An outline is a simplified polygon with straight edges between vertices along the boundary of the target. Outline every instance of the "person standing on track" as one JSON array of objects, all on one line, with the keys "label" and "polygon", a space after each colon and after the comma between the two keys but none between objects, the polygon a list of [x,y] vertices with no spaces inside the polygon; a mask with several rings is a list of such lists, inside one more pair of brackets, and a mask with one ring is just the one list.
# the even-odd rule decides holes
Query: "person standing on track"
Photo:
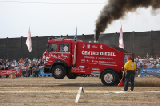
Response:
[{"label": "person standing on track", "polygon": [[129,62],[125,63],[124,68],[123,77],[125,72],[125,80],[124,91],[127,91],[128,89],[128,83],[130,79],[131,83],[131,91],[133,91],[134,87],[134,80],[136,69],[136,63],[132,62],[132,58],[130,57],[128,57],[127,60]]}]

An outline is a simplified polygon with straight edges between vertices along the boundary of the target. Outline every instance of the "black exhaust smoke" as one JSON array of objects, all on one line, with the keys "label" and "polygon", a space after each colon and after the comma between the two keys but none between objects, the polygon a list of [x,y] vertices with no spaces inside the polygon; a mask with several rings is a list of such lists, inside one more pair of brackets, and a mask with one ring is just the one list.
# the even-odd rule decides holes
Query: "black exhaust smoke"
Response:
[{"label": "black exhaust smoke", "polygon": [[96,21],[96,26],[94,39],[97,41],[98,41],[100,34],[100,33],[104,32],[107,27],[108,29],[108,25],[112,23],[112,21],[116,20],[120,20],[119,19],[124,17],[127,12],[131,12],[136,10],[138,8],[143,8],[141,7],[148,8],[150,5],[152,8],[152,10],[157,10],[155,9],[160,8],[160,0],[108,0],[108,4],[104,6],[104,7],[100,13],[100,15]]}]

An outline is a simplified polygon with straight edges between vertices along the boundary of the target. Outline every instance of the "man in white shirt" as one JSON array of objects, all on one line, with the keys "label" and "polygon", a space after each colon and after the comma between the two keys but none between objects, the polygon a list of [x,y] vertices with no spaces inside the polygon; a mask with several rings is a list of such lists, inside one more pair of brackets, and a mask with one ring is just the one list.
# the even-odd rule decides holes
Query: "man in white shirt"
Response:
[{"label": "man in white shirt", "polygon": [[149,62],[146,63],[147,68],[152,68],[152,64]]},{"label": "man in white shirt", "polygon": [[[19,65],[15,66],[13,63],[12,68],[13,66],[15,71],[16,70],[18,72],[20,68],[19,69]],[[21,77],[18,75],[16,75],[16,77]]]},{"label": "man in white shirt", "polygon": [[157,62],[159,63],[155,66],[158,68],[160,68],[160,62]]}]

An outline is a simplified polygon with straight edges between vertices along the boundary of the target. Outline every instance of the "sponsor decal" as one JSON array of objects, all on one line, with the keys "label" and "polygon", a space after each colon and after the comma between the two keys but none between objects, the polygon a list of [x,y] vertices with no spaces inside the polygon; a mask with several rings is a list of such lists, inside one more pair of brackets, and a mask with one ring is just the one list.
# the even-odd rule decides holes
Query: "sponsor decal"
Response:
[{"label": "sponsor decal", "polygon": [[98,68],[92,68],[92,70],[101,70]]},{"label": "sponsor decal", "polygon": [[88,43],[87,48],[90,48],[90,44],[89,45]]},{"label": "sponsor decal", "polygon": [[79,71],[84,73],[86,71]]},{"label": "sponsor decal", "polygon": [[93,45],[92,48],[99,48],[95,45]]},{"label": "sponsor decal", "polygon": [[80,64],[79,68],[85,68],[85,66],[81,66]]},{"label": "sponsor decal", "polygon": [[82,48],[86,47],[85,46],[85,45],[84,43]]},{"label": "sponsor decal", "polygon": [[100,75],[100,71],[91,71],[91,75]]},{"label": "sponsor decal", "polygon": [[87,56],[84,56],[84,58],[93,59],[96,57]]},{"label": "sponsor decal", "polygon": [[98,63],[98,61],[92,60],[92,62]]},{"label": "sponsor decal", "polygon": [[64,51],[67,52],[68,51],[68,47],[66,46],[64,46]]},{"label": "sponsor decal", "polygon": [[82,55],[98,55],[111,56],[116,56],[115,52],[102,52],[90,51],[82,51]]},{"label": "sponsor decal", "polygon": [[102,59],[113,60],[113,58],[110,58],[98,57],[98,59]]},{"label": "sponsor decal", "polygon": [[145,68],[147,69],[142,68],[141,70],[140,68],[140,74],[143,75],[160,75],[160,68]]},{"label": "sponsor decal", "polygon": [[16,76],[17,75],[22,75],[22,71],[20,70],[1,70],[0,73],[0,75],[12,75],[10,74],[14,72]]},{"label": "sponsor decal", "polygon": [[81,59],[81,61],[85,61],[85,59]]}]

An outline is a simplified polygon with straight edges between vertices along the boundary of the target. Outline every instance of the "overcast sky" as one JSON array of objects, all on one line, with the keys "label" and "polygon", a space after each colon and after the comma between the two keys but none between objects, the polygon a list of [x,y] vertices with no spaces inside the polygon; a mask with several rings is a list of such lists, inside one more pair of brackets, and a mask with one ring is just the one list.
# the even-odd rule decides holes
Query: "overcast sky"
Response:
[{"label": "overcast sky", "polygon": [[[85,35],[90,34],[94,34],[95,26],[95,22],[97,19],[104,5],[107,4],[107,0],[15,0],[17,1],[9,0],[0,0],[0,38],[5,38],[7,37],[12,38],[19,37],[23,36],[27,38],[29,26],[31,31],[31,36],[47,36],[54,35],[52,36],[69,35],[75,35],[76,31],[76,25],[77,27],[77,33],[78,35],[85,34]],[[105,31],[104,33],[111,33],[120,32],[121,23],[123,32],[129,32],[133,31],[137,32],[141,32],[153,30],[160,30],[160,10],[157,10],[157,15],[153,15],[151,12],[151,7],[147,9],[145,8],[138,9],[134,12],[126,14],[125,18],[123,19],[117,20],[112,23]],[[11,2],[6,2],[9,1]]]}]

